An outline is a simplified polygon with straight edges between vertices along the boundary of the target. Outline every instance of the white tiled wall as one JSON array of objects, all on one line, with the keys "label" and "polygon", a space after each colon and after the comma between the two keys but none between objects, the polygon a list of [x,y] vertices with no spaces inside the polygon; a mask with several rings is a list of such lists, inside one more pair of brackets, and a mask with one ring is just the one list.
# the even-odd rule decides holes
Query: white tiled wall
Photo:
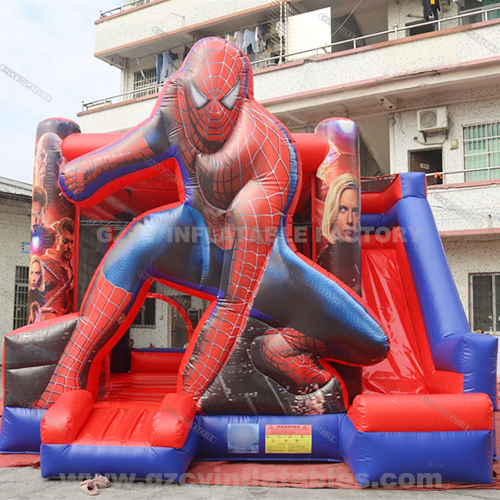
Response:
[{"label": "white tiled wall", "polygon": [[[447,239],[442,242],[444,247],[454,280],[467,317],[469,318],[469,273],[500,273],[500,238],[493,241],[474,241],[462,239]],[[500,355],[497,366],[497,377],[500,381]]]},{"label": "white tiled wall", "polygon": [[3,358],[3,339],[5,334],[11,332],[13,328],[14,295],[15,285],[15,272],[16,266],[29,266],[29,253],[21,253],[22,242],[29,242],[30,234],[30,219],[31,207],[11,201],[6,201],[0,200],[0,363]]}]

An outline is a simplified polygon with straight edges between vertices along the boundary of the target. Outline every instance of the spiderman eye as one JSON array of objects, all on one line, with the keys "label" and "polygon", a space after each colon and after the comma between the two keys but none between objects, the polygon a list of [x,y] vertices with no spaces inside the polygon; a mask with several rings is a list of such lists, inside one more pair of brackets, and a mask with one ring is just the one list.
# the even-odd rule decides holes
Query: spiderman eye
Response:
[{"label": "spiderman eye", "polygon": [[209,99],[203,95],[201,91],[198,89],[194,83],[190,83],[190,90],[192,99],[194,104],[197,109],[200,109],[204,107],[209,101]]},{"label": "spiderman eye", "polygon": [[239,96],[240,85],[240,81],[238,80],[234,87],[230,90],[226,96],[222,98],[220,102],[224,105],[227,109],[232,110],[236,104],[237,100]]}]

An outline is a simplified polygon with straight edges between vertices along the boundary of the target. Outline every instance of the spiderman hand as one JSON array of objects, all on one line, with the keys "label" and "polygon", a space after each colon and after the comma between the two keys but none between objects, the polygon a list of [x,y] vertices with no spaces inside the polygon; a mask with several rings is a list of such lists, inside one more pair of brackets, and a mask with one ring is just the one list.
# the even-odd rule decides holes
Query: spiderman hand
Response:
[{"label": "spiderman hand", "polygon": [[80,194],[85,188],[88,185],[98,177],[104,170],[103,166],[96,167],[91,157],[86,157],[82,159],[73,161],[66,165],[61,173],[60,180],[63,187],[65,187],[65,191],[72,193],[76,195]]}]

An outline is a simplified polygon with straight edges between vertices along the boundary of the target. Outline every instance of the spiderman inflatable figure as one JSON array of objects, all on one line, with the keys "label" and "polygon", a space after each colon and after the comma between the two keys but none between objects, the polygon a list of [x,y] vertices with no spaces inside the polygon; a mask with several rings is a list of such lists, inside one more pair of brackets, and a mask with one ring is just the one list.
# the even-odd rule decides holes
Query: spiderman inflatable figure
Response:
[{"label": "spiderman inflatable figure", "polygon": [[[119,186],[166,165],[177,174],[180,201],[145,213],[132,222],[109,251],[96,272],[82,304],[80,316],[46,388],[35,401],[36,408],[48,408],[64,391],[87,387],[89,370],[98,351],[122,334],[146,294],[151,278],[215,297],[209,314],[205,315],[189,345],[179,376],[179,390],[195,399],[200,411],[244,413],[250,410],[263,413],[284,413],[286,407],[301,413],[332,413],[346,410],[345,388],[325,358],[357,366],[377,363],[387,355],[388,341],[372,313],[357,295],[305,257],[297,254],[288,234],[300,187],[301,165],[295,145],[283,125],[253,99],[253,83],[250,62],[237,46],[218,38],[205,38],[194,46],[181,67],[164,86],[150,117],[112,144],[67,163],[59,180],[67,199],[83,207],[97,203]],[[238,391],[234,369],[253,387]],[[176,229],[191,231],[189,240],[175,238]],[[233,383],[228,383],[228,369],[233,366]]]}]

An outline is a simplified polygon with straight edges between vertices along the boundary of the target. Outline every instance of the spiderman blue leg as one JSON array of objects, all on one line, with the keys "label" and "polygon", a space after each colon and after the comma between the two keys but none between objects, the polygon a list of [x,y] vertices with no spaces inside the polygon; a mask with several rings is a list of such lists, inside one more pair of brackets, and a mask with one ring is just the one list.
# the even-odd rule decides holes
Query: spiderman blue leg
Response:
[{"label": "spiderman blue leg", "polygon": [[[44,408],[55,402],[60,395],[67,390],[86,388],[88,369],[99,349],[109,341],[119,326],[120,317],[129,311],[146,280],[155,273],[154,263],[162,257],[162,272],[186,281],[199,282],[208,263],[204,261],[205,255],[200,241],[208,236],[197,211],[184,205],[173,208],[151,213],[129,226],[118,242],[106,256],[103,264],[94,277],[90,289],[82,306],[81,315],[74,331],[45,390],[35,403],[35,407]],[[186,228],[190,231],[186,237]]]}]

